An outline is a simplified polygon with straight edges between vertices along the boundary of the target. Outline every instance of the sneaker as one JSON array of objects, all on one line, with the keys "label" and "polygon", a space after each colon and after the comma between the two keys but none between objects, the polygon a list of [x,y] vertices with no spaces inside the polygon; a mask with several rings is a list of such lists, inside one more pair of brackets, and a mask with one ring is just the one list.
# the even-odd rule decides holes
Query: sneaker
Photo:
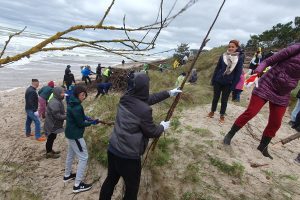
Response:
[{"label": "sneaker", "polygon": [[55,154],[52,152],[48,152],[47,154],[46,152],[46,157],[47,159],[50,158],[56,159],[60,157],[60,155],[59,154]]},{"label": "sneaker", "polygon": [[300,165],[300,160],[298,156],[295,160],[294,158],[294,162],[299,165]]},{"label": "sneaker", "polygon": [[291,121],[288,122],[289,125],[293,127],[295,122],[291,120]]},{"label": "sneaker", "polygon": [[56,151],[52,150],[51,152],[54,154],[60,154],[61,152],[60,151]]},{"label": "sneaker", "polygon": [[35,139],[40,142],[46,141],[46,138],[45,137],[42,137]]},{"label": "sneaker", "polygon": [[210,112],[207,116],[207,117],[212,118],[214,117],[214,112]]},{"label": "sneaker", "polygon": [[73,186],[73,193],[77,193],[86,191],[91,189],[92,188],[92,184],[86,184],[82,182],[78,185],[80,186],[75,187],[77,186]]},{"label": "sneaker", "polygon": [[70,176],[66,177],[65,175],[63,178],[63,182],[65,183],[75,179],[76,177],[76,173],[71,173]]},{"label": "sneaker", "polygon": [[225,117],[224,116],[220,116],[219,122],[220,124],[224,124],[225,122]]},{"label": "sneaker", "polygon": [[28,133],[30,134],[26,134],[26,137],[30,137],[35,135],[32,133]]}]

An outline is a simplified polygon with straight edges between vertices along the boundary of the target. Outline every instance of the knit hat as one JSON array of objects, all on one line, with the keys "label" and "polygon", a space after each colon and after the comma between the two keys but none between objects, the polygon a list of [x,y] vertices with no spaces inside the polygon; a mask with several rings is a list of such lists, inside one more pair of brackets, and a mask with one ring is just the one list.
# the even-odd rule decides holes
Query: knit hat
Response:
[{"label": "knit hat", "polygon": [[54,84],[55,86],[54,81],[50,81],[49,83],[48,81],[48,86],[54,88]]}]

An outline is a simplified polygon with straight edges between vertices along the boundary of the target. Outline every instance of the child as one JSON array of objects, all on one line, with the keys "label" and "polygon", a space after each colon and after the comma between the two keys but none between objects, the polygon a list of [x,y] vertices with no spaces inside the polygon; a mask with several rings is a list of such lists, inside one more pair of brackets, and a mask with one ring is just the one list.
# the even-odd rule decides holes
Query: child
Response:
[{"label": "child", "polygon": [[[85,127],[98,124],[100,120],[94,120],[86,116],[85,116],[83,108],[81,104],[84,100],[86,98],[87,94],[86,88],[82,86],[75,86],[74,91],[74,96],[70,98],[69,106],[67,108],[67,120],[65,132],[65,135],[68,141],[69,146],[68,149],[66,161],[65,174],[63,180],[65,183],[75,178],[75,184],[73,188],[73,192],[77,193],[89,190],[93,186],[90,184],[86,184],[82,181],[87,163],[88,155],[86,144],[83,135]],[[77,174],[72,174],[71,172],[73,159],[76,154],[79,161],[78,163]]]},{"label": "child", "polygon": [[245,80],[245,74],[243,70],[242,73],[240,77],[240,79],[236,86],[234,91],[232,93],[232,101],[239,102],[240,102],[240,95],[243,91],[244,84]]}]

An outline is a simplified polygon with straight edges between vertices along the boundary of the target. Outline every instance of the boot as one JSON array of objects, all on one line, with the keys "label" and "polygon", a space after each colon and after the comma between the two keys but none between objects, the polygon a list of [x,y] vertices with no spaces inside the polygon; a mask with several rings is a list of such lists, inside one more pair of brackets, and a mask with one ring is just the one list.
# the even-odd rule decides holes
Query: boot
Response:
[{"label": "boot", "polygon": [[60,157],[60,155],[59,154],[55,154],[52,152],[48,152],[47,154],[46,152],[46,157],[47,159],[50,158],[56,159]]},{"label": "boot", "polygon": [[52,150],[51,152],[54,154],[60,154],[61,152],[60,151],[56,151]]},{"label": "boot", "polygon": [[220,124],[224,124],[225,122],[225,116],[223,115],[221,115],[219,121]]},{"label": "boot", "polygon": [[262,137],[260,144],[257,148],[265,157],[270,157],[268,158],[273,159],[273,157],[269,154],[268,150],[268,146],[272,138],[271,137],[263,136]]},{"label": "boot", "polygon": [[214,112],[211,111],[207,116],[207,117],[212,118],[214,117]]},{"label": "boot", "polygon": [[224,138],[223,143],[227,145],[230,145],[231,141],[231,140],[236,133],[236,131],[237,133],[240,129],[241,128],[236,125],[234,123],[230,131],[226,134]]}]

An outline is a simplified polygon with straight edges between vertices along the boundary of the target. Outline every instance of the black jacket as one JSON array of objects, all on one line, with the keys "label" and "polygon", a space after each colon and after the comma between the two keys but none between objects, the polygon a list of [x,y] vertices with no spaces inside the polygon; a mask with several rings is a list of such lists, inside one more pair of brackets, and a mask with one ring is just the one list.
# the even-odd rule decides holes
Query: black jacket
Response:
[{"label": "black jacket", "polygon": [[212,77],[211,83],[213,86],[216,82],[222,85],[231,85],[231,90],[234,90],[236,86],[237,83],[239,82],[243,67],[243,58],[239,56],[236,66],[232,72],[232,73],[224,75],[224,73],[226,70],[227,66],[224,61],[223,56],[223,54],[222,54],[219,59],[218,63],[215,69],[214,73]]},{"label": "black jacket", "polygon": [[152,114],[152,109],[150,106],[163,100],[169,97],[169,93],[166,91],[160,92],[149,96],[149,79],[147,75],[143,73],[135,73],[134,82],[134,87],[125,94],[120,100],[119,104],[114,128],[109,142],[109,151],[117,156],[132,159],[139,159],[144,153],[148,143],[149,138],[156,138],[160,136],[164,130],[163,125],[155,125],[153,121]]},{"label": "black jacket", "polygon": [[31,87],[28,87],[25,93],[25,110],[33,110],[31,111],[36,112],[38,109],[38,95],[35,88],[33,86],[29,86]]},{"label": "black jacket", "polygon": [[73,81],[75,84],[75,79],[73,74],[71,73],[68,74],[65,74],[64,77],[64,81],[66,84],[67,85],[71,85]]}]

